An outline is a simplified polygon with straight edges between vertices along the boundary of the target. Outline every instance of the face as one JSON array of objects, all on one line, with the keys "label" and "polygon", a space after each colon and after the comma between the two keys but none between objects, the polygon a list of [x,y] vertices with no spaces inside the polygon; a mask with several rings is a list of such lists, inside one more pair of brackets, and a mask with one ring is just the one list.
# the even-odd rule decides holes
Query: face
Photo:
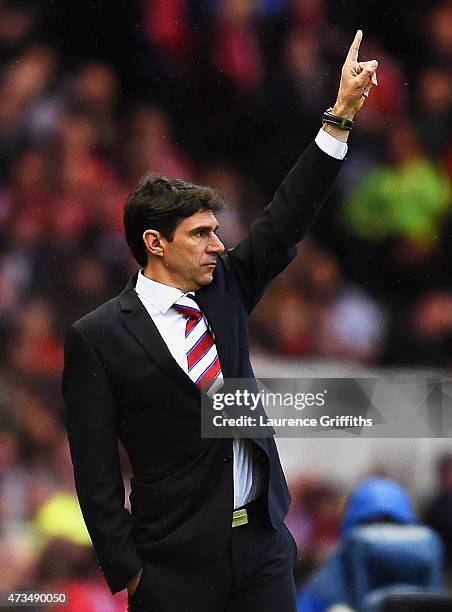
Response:
[{"label": "face", "polygon": [[196,290],[211,283],[217,258],[224,250],[224,246],[217,236],[218,223],[212,211],[199,211],[184,220],[177,226],[172,242],[160,237],[162,253],[161,261],[166,278],[166,283],[185,291]]}]

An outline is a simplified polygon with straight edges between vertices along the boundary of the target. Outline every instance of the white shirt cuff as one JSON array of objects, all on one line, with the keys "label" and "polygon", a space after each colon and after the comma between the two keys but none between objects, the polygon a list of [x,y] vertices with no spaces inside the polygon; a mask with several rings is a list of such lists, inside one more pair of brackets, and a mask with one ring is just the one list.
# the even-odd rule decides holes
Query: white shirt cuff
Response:
[{"label": "white shirt cuff", "polygon": [[327,132],[321,128],[316,136],[315,141],[319,148],[325,153],[335,158],[340,160],[344,159],[348,149],[348,145],[340,141]]}]

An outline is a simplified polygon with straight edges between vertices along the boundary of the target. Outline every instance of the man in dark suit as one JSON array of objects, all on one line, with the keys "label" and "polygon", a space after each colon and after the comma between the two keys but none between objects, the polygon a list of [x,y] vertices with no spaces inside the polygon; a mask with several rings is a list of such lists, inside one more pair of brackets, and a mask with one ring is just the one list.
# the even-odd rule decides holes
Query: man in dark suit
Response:
[{"label": "man in dark suit", "polygon": [[[275,195],[243,241],[227,253],[216,234],[218,224],[214,214],[222,207],[218,195],[211,189],[155,176],[146,178],[126,202],[124,219],[127,242],[142,269],[132,278],[121,294],[73,324],[66,337],[63,389],[66,405],[66,420],[78,497],[101,567],[112,594],[128,586],[130,611],[265,612],[294,612],[295,592],[292,569],[296,554],[294,541],[283,522],[291,501],[273,437],[214,439],[201,437],[201,399],[207,401],[226,379],[255,379],[248,355],[247,318],[269,282],[291,262],[296,248],[330,190],[345,155],[351,121],[376,81],[377,61],[358,62],[358,50],[362,34],[359,30],[344,64],[336,105],[325,114],[323,128],[279,187]],[[117,446],[119,437],[129,457],[134,475],[131,481],[131,514],[124,507],[124,491]]]}]

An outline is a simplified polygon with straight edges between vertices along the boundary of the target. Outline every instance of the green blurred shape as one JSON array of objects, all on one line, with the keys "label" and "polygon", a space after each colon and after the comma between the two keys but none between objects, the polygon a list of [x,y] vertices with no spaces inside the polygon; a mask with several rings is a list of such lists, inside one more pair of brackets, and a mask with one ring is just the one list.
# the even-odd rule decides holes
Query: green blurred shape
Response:
[{"label": "green blurred shape", "polygon": [[438,236],[442,220],[450,205],[451,188],[446,177],[431,161],[421,158],[408,161],[396,168],[378,168],[371,171],[357,187],[351,190],[347,196],[343,213],[344,224],[356,237],[369,241],[378,242],[388,237],[402,236],[421,243],[434,243]]}]

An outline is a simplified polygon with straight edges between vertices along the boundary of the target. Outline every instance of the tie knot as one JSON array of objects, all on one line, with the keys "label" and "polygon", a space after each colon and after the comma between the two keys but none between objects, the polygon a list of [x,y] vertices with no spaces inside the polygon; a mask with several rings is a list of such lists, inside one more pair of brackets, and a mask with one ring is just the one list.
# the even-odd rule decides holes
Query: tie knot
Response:
[{"label": "tie knot", "polygon": [[188,319],[193,319],[197,321],[202,317],[201,311],[197,305],[194,301],[190,300],[191,304],[179,303],[176,302],[173,306],[177,312],[178,312]]}]

